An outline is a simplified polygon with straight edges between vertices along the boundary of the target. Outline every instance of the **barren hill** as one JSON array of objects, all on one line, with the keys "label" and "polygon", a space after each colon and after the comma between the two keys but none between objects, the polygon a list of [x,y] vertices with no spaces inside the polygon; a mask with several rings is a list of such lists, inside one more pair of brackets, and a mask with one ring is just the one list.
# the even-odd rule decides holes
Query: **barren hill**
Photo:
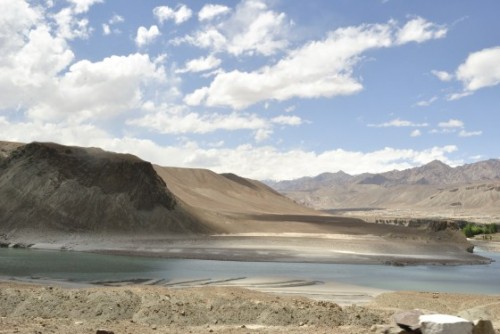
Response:
[{"label": "barren hill", "polygon": [[121,232],[139,231],[208,232],[208,228],[202,224],[179,204],[162,179],[158,177],[151,164],[131,155],[111,153],[95,148],[68,147],[50,143],[32,143],[25,145],[2,145],[5,155],[0,164],[0,229],[9,232],[24,229],[81,232],[106,231]]},{"label": "barren hill", "polygon": [[154,166],[132,155],[107,152],[97,148],[69,147],[51,143],[36,143],[26,144],[0,142],[0,231],[9,232],[25,229],[76,232],[104,232],[124,233],[138,231],[145,233],[163,232],[174,233],[214,233],[255,230],[241,221],[249,216],[263,214],[319,214],[311,209],[298,205],[260,182],[243,178],[233,174],[220,175],[208,170]]}]

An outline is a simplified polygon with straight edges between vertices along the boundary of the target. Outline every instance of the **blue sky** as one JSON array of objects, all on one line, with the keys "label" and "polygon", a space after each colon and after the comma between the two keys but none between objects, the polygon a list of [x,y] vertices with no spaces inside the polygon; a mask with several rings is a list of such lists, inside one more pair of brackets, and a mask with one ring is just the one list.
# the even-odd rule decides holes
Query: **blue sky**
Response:
[{"label": "blue sky", "polygon": [[68,145],[95,146],[114,151],[132,153],[160,165],[206,168],[219,172],[231,172],[257,179],[288,179],[341,170],[352,174],[410,168],[438,158],[452,166],[500,156],[498,151],[500,115],[500,3],[496,0],[473,1],[347,0],[342,1],[298,0],[186,1],[55,0],[50,1],[0,0],[4,12],[0,18],[0,139],[14,141],[53,141]]}]

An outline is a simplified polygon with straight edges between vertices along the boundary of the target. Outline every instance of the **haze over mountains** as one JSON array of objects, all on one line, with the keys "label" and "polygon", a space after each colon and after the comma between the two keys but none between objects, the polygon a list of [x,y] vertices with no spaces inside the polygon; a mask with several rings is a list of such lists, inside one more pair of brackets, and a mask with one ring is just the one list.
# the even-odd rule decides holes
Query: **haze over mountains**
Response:
[{"label": "haze over mountains", "polygon": [[336,173],[324,173],[315,177],[306,177],[294,180],[277,182],[265,182],[275,189],[299,202],[318,209],[402,208],[436,209],[498,212],[500,208],[500,160],[494,159],[453,168],[441,162],[436,160],[420,167],[399,171],[393,171],[377,174],[368,173],[352,176],[341,171]]}]

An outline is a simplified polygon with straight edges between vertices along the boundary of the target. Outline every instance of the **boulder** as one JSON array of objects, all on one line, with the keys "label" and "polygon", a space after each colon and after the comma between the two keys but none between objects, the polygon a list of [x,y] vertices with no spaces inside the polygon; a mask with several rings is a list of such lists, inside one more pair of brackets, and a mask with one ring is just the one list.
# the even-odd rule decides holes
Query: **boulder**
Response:
[{"label": "boulder", "polygon": [[412,331],[417,329],[420,328],[420,316],[424,315],[425,313],[423,311],[419,310],[408,310],[410,311],[405,311],[394,314],[393,317],[394,320],[398,326],[406,331]]},{"label": "boulder", "polygon": [[450,315],[440,314],[431,314],[429,315],[423,315],[419,317],[420,323],[420,327],[422,334],[473,334],[473,329],[474,325],[467,320],[462,318]]},{"label": "boulder", "polygon": [[484,320],[480,319],[482,320],[476,320],[474,321],[474,325],[473,334],[496,334],[496,332],[493,327],[492,322],[488,320]]},{"label": "boulder", "polygon": [[114,332],[110,330],[102,329],[98,329],[96,332],[96,334],[114,334]]}]

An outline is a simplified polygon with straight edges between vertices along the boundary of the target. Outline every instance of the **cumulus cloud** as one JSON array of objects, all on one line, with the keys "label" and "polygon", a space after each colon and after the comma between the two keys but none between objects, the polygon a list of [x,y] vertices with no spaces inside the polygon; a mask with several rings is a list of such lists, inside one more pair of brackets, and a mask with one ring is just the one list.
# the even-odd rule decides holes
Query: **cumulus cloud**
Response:
[{"label": "cumulus cloud", "polygon": [[190,60],[186,62],[185,67],[176,71],[177,73],[196,72],[200,72],[210,70],[216,68],[221,64],[221,60],[213,55],[208,56]]},{"label": "cumulus cloud", "polygon": [[[366,24],[352,27],[340,28],[332,32],[323,40],[310,42],[297,49],[291,51],[282,59],[272,66],[265,66],[255,71],[249,72],[236,70],[218,73],[209,86],[203,87],[186,96],[185,102],[191,105],[228,106],[237,109],[243,109],[251,105],[262,101],[273,100],[283,101],[295,97],[306,98],[329,97],[354,94],[362,90],[363,86],[353,74],[355,65],[359,62],[363,53],[372,49],[389,47],[412,41],[420,42],[424,40],[407,37],[401,40],[396,24],[392,21],[386,24]],[[423,30],[433,29],[434,25],[430,24],[423,24]],[[441,34],[430,33],[429,39]],[[417,22],[428,22],[422,19]],[[220,43],[224,44],[222,38]]]},{"label": "cumulus cloud", "polygon": [[213,52],[226,52],[235,56],[259,54],[269,56],[285,49],[288,45],[287,35],[289,24],[284,13],[278,13],[269,9],[265,2],[258,0],[244,0],[236,7],[234,11],[226,20],[219,22],[216,26],[208,24],[198,31],[190,35],[173,40],[173,44],[188,43],[201,48],[209,49]]},{"label": "cumulus cloud", "polygon": [[379,124],[368,124],[369,127],[427,127],[429,123],[415,123],[410,121],[404,120],[398,118],[387,122],[386,122]]},{"label": "cumulus cloud", "polygon": [[31,7],[24,1],[13,1],[3,8],[2,18],[0,22],[0,63],[0,109],[16,107],[20,104],[23,105],[33,103],[38,97],[51,92],[55,77],[73,61],[74,55],[65,39],[59,35],[53,35],[49,25],[44,19],[39,9]]},{"label": "cumulus cloud", "polygon": [[135,42],[138,47],[142,47],[147,45],[153,42],[157,37],[161,35],[160,31],[156,25],[153,25],[148,29],[142,26],[138,28],[137,33],[135,40]]},{"label": "cumulus cloud", "polygon": [[470,54],[464,63],[459,66],[456,72],[456,78],[463,83],[465,91],[475,91],[482,88],[498,85],[500,82],[500,46],[498,47],[488,48]]},{"label": "cumulus cloud", "polygon": [[198,14],[198,17],[199,21],[208,21],[213,19],[218,16],[220,16],[226,14],[230,12],[230,8],[226,6],[222,5],[214,4],[207,4],[202,7]]},{"label": "cumulus cloud", "polygon": [[463,87],[462,91],[449,94],[447,100],[451,101],[460,99],[467,96],[474,94],[477,90],[498,85],[500,82],[500,46],[488,48],[469,54],[465,62],[460,65],[455,72],[455,74],[449,76],[450,80],[454,78],[462,83]]},{"label": "cumulus cloud", "polygon": [[410,42],[414,42],[421,43],[433,39],[437,39],[442,38],[446,36],[447,30],[446,26],[436,24],[428,21],[420,17],[416,17],[405,24],[399,31],[396,38],[398,44],[404,44]]},{"label": "cumulus cloud", "polygon": [[158,6],[153,9],[153,13],[156,18],[160,24],[162,24],[167,21],[172,20],[178,25],[190,19],[192,15],[192,10],[185,5],[179,5],[176,9],[166,6]]},{"label": "cumulus cloud", "polygon": [[31,121],[55,122],[63,119],[81,122],[89,119],[105,118],[131,109],[140,104],[143,97],[148,94],[148,87],[161,85],[167,80],[163,66],[150,59],[148,55],[136,54],[125,56],[113,56],[94,62],[83,60],[74,63],[75,57],[66,39],[56,30],[51,29],[52,20],[37,7],[30,7],[25,1],[14,1],[3,9],[5,14],[0,21],[0,40],[7,42],[0,44],[0,109],[19,109]]},{"label": "cumulus cloud", "polygon": [[59,117],[63,115],[80,120],[102,118],[106,118],[139,106],[145,93],[143,87],[149,84],[155,85],[160,84],[166,80],[166,76],[164,68],[150,59],[148,55],[138,53],[127,56],[114,56],[108,57],[98,62],[91,62],[87,60],[80,61],[72,65],[69,69],[57,82],[57,90],[46,97],[40,99],[29,111],[29,116],[40,119],[50,119]]}]

